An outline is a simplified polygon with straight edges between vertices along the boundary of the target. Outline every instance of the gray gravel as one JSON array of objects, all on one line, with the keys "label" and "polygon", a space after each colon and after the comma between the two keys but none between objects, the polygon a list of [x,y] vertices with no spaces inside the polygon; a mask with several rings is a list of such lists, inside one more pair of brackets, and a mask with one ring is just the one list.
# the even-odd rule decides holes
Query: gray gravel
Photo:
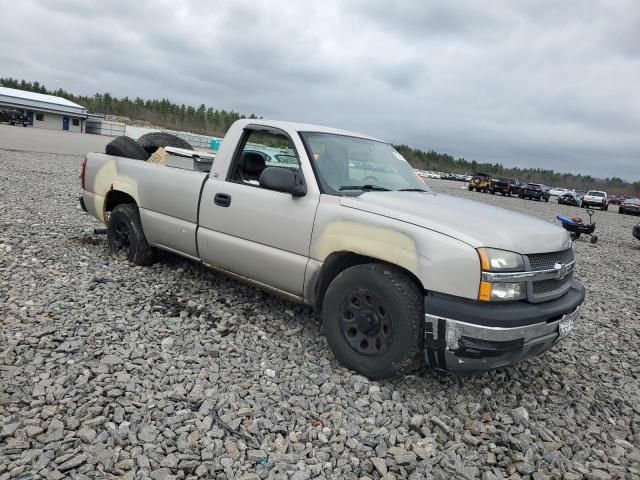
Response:
[{"label": "gray gravel", "polygon": [[[577,242],[578,276],[589,290],[583,316],[571,337],[546,354],[508,369],[471,378],[409,376],[393,381],[371,382],[340,367],[331,355],[312,311],[280,300],[168,253],[151,268],[135,268],[113,261],[107,254],[105,238],[89,234],[98,222],[77,210],[79,157],[0,151],[0,478],[114,478],[162,480],[176,478],[304,479],[315,478],[609,479],[640,477],[640,366],[638,332],[640,321],[638,261],[640,246],[629,234],[635,219],[612,211],[597,213],[599,243]],[[526,212],[553,221],[558,213],[585,213],[575,208],[467,192],[457,183],[432,181],[433,188]]]}]

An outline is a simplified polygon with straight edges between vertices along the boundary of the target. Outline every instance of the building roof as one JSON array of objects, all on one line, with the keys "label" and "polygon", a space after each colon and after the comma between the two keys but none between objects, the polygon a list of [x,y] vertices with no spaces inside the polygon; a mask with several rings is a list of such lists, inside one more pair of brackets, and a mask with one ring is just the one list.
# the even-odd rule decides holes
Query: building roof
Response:
[{"label": "building roof", "polygon": [[3,87],[0,86],[0,104],[5,105],[9,105],[18,108],[30,108],[58,113],[63,113],[86,117],[86,108],[78,104],[64,98],[56,96]]}]

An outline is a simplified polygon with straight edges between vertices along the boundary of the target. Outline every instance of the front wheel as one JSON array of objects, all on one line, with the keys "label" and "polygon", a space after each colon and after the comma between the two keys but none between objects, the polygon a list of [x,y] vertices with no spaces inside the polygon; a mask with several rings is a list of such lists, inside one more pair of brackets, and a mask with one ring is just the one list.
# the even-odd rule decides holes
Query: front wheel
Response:
[{"label": "front wheel", "polygon": [[423,337],[424,323],[423,296],[421,290],[409,276],[397,268],[380,264],[364,264],[351,267],[337,275],[328,288],[322,306],[323,329],[329,345],[337,360],[343,365],[371,379],[383,379],[404,374],[418,367],[423,361]]},{"label": "front wheel", "polygon": [[120,204],[115,207],[109,216],[107,228],[107,239],[110,253],[118,259],[130,262],[135,265],[149,265],[153,263],[155,255],[153,248],[149,246],[143,231],[137,206],[134,204]]}]

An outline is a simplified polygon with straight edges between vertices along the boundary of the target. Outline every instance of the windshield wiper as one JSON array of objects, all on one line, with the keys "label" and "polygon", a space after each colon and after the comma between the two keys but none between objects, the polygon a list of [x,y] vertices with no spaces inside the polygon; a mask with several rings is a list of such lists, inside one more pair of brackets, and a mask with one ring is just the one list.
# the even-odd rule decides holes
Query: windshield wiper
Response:
[{"label": "windshield wiper", "polygon": [[371,184],[367,184],[363,185],[350,185],[340,186],[339,189],[340,191],[347,190],[351,190],[374,191],[390,191],[390,189],[383,187]]},{"label": "windshield wiper", "polygon": [[402,188],[404,189],[400,189],[397,191],[412,192],[427,192],[429,191],[424,189],[418,188]]}]

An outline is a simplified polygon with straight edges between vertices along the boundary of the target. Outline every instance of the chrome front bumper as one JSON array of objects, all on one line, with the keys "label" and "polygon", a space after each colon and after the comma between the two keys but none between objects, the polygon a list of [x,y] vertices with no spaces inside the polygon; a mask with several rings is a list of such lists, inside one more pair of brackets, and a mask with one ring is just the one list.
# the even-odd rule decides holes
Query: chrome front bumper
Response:
[{"label": "chrome front bumper", "polygon": [[490,325],[458,320],[437,314],[425,313],[425,355],[428,365],[437,370],[453,373],[470,374],[505,367],[541,354],[569,334],[580,315],[580,305],[584,298],[583,294],[576,299],[578,304],[571,305],[569,310],[565,309],[565,313],[551,315],[529,324],[509,327],[495,326],[500,323],[499,319]]}]

